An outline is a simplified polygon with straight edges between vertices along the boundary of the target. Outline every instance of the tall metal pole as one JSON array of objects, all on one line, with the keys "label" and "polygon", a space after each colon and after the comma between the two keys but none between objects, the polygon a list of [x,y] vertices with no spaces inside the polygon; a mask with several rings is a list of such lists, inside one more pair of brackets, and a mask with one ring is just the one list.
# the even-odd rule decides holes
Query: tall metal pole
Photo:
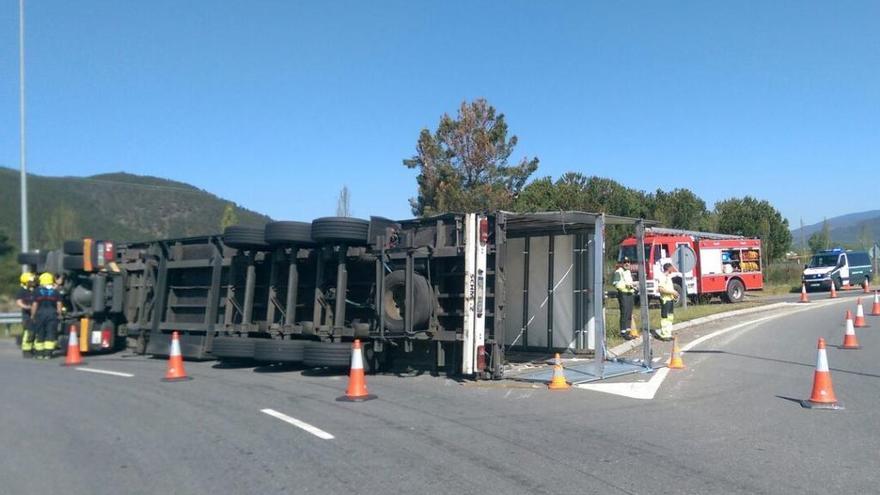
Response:
[{"label": "tall metal pole", "polygon": [[27,187],[26,166],[26,132],[25,128],[26,124],[25,101],[25,50],[24,46],[25,40],[24,32],[25,28],[24,5],[24,0],[19,0],[20,21],[19,24],[19,58],[20,94],[20,186],[21,208],[21,251],[26,253],[29,249],[28,216]]}]

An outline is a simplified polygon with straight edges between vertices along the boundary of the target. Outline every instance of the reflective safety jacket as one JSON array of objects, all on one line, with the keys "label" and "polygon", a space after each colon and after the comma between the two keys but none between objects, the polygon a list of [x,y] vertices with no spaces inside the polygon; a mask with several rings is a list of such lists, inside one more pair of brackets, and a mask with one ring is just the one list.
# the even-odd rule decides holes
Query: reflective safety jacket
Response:
[{"label": "reflective safety jacket", "polygon": [[633,281],[631,271],[621,267],[614,271],[613,284],[616,290],[622,293],[627,294],[634,293]]},{"label": "reflective safety jacket", "polygon": [[663,272],[658,279],[658,289],[660,293],[662,303],[674,300],[676,298],[674,297],[675,289],[673,279],[671,276]]}]

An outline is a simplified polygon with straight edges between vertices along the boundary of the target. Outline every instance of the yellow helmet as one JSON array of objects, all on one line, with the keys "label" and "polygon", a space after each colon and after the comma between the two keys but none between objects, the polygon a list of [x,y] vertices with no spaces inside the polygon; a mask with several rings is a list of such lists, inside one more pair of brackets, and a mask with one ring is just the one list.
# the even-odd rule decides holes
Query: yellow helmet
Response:
[{"label": "yellow helmet", "polygon": [[35,276],[33,273],[29,272],[25,272],[21,274],[20,279],[20,285],[25,286],[31,283],[35,280]]},{"label": "yellow helmet", "polygon": [[51,273],[47,272],[43,272],[39,277],[39,284],[42,286],[46,286],[53,285],[54,283],[54,277]]}]

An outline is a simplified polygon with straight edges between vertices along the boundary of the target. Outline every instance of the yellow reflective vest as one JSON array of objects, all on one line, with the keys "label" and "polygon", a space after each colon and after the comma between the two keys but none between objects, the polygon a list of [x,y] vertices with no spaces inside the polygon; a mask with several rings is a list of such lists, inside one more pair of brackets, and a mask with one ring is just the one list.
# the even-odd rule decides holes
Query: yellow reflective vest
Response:
[{"label": "yellow reflective vest", "polygon": [[631,272],[620,266],[614,273],[613,284],[616,290],[622,293],[627,294],[633,293],[635,291]]}]

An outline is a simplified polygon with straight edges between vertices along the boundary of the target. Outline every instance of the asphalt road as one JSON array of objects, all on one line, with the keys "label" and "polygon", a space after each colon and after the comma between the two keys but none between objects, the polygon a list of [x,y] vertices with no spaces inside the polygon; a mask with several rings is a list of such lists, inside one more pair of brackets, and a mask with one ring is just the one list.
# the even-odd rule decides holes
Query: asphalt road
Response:
[{"label": "asphalt road", "polygon": [[[845,411],[809,411],[791,401],[809,396],[819,335],[838,345],[843,336],[843,310],[852,307],[852,298],[787,309],[784,316],[740,328],[699,345],[683,356],[688,370],[669,372],[654,400],[640,400],[584,390],[553,392],[514,382],[460,382],[429,376],[369,376],[369,387],[380,399],[364,403],[335,402],[347,384],[344,377],[286,369],[256,368],[218,369],[215,363],[186,363],[192,382],[162,383],[165,361],[121,354],[88,358],[87,368],[126,373],[134,376],[107,375],[62,368],[56,362],[23,361],[10,340],[0,341],[0,492],[13,494],[224,493],[444,493],[599,493],[779,493],[876,492],[880,435],[874,427],[880,419],[880,318],[869,318],[872,328],[857,330],[863,349],[854,352],[828,348],[835,389]],[[722,321],[682,336],[690,339],[738,322]],[[269,408],[291,422],[260,412]]]}]

